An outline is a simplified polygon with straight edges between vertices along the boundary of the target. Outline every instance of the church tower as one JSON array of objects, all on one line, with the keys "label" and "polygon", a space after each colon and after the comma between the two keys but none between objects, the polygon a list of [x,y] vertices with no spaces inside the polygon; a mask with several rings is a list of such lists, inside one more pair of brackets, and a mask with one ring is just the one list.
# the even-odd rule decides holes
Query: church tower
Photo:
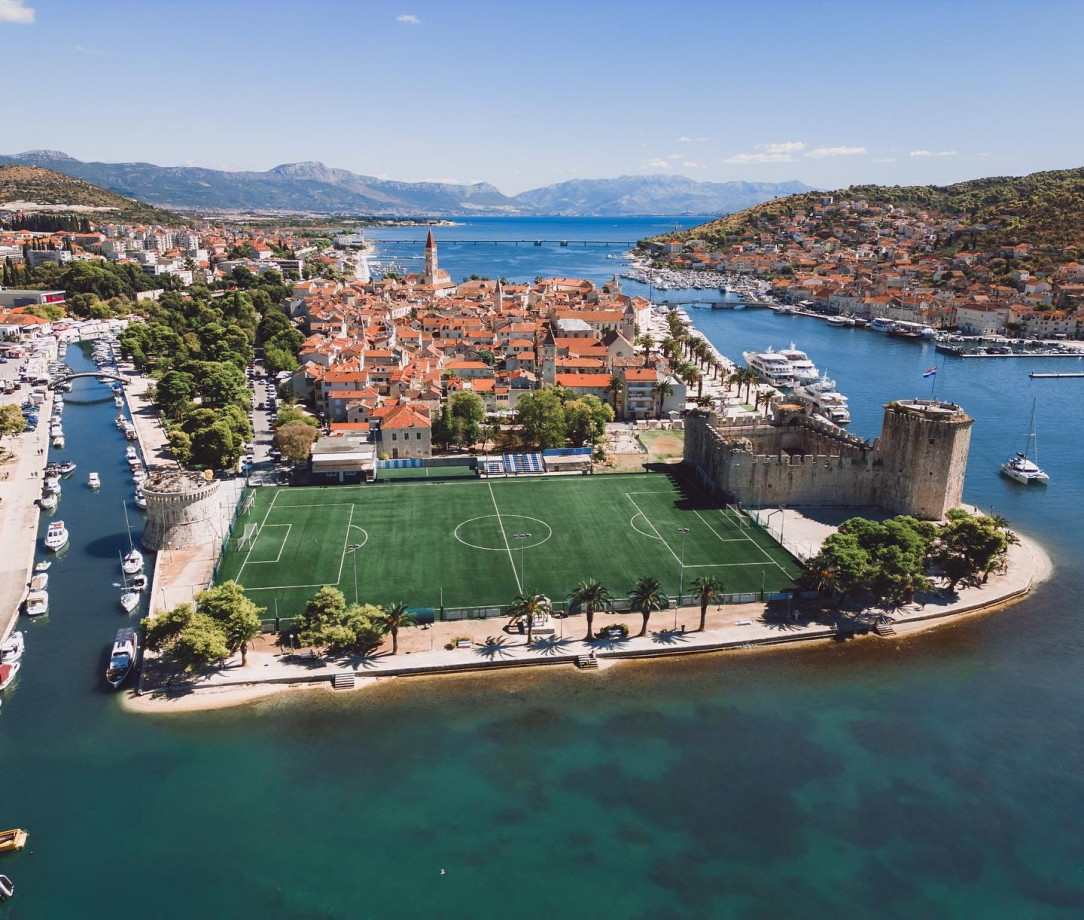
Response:
[{"label": "church tower", "polygon": [[498,315],[503,314],[503,286],[501,281],[498,278],[495,295],[495,311]]},{"label": "church tower", "polygon": [[430,228],[425,246],[425,264],[423,278],[424,285],[435,285],[438,267],[437,253],[437,249],[431,229]]}]

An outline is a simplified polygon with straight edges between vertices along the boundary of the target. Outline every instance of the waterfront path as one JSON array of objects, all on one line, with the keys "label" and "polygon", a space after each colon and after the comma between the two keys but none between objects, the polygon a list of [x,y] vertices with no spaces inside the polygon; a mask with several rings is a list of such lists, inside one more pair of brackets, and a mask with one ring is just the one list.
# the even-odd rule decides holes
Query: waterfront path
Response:
[{"label": "waterfront path", "polygon": [[[309,649],[285,649],[272,644],[273,637],[264,637],[248,655],[248,664],[242,668],[239,655],[191,680],[156,689],[153,673],[146,676],[143,697],[134,708],[151,711],[217,707],[245,700],[245,688],[262,684],[264,691],[331,682],[339,674],[366,683],[366,679],[572,663],[593,653],[603,668],[618,659],[751,649],[813,641],[836,641],[875,633],[875,627],[889,627],[896,633],[875,641],[895,641],[899,635],[917,632],[1014,602],[1052,572],[1045,552],[1031,540],[1025,538],[1010,548],[1007,572],[992,576],[986,585],[962,589],[954,596],[918,596],[915,603],[896,609],[844,610],[800,606],[752,604],[709,608],[706,632],[693,632],[700,616],[697,606],[653,613],[647,637],[583,642],[587,621],[581,616],[551,622],[555,634],[541,636],[528,648],[523,635],[505,632],[503,619],[440,622],[429,628],[401,630],[399,640],[400,654],[393,656],[384,651],[367,657],[310,657]],[[595,631],[622,622],[634,633],[640,628],[638,613],[596,614]],[[470,644],[447,649],[459,637]],[[171,706],[180,697],[184,704]]]}]

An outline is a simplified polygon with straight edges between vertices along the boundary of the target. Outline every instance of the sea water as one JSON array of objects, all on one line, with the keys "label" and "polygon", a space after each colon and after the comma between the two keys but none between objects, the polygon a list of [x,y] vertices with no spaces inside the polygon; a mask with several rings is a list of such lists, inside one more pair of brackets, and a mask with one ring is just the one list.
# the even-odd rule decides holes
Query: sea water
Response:
[{"label": "sea water", "polygon": [[[1067,362],[946,359],[927,346],[750,310],[690,312],[698,327],[727,355],[794,342],[830,373],[850,400],[857,435],[877,436],[883,402],[932,392],[923,372],[938,365],[936,395],[957,401],[976,418],[964,498],[1000,513],[1051,550],[1056,576],[1016,607],[904,641],[871,640],[790,650],[622,664],[593,674],[561,669],[388,682],[353,694],[297,693],[222,712],[153,717],[125,714],[101,677],[114,632],[126,620],[117,603],[118,551],[128,546],[120,503],[131,490],[104,385],[78,382],[63,418],[71,455],[80,465],[57,510],[72,530],[71,553],[52,567],[50,621],[29,625],[23,672],[0,712],[0,826],[31,829],[30,849],[0,862],[19,890],[0,917],[104,918],[131,911],[153,918],[625,917],[1070,917],[1084,910],[1082,866],[1084,638],[1080,540],[1084,474],[1079,435],[1084,418],[1080,380],[1029,381],[1028,370],[1066,368]],[[1051,476],[1050,487],[1025,489],[1002,479],[997,470],[1027,430],[1033,396],[1037,399],[1040,460]],[[469,271],[494,277],[510,272],[495,247]],[[102,473],[101,492],[82,491],[90,468]],[[603,249],[591,277],[610,276]],[[564,274],[539,262],[529,274]]]}]

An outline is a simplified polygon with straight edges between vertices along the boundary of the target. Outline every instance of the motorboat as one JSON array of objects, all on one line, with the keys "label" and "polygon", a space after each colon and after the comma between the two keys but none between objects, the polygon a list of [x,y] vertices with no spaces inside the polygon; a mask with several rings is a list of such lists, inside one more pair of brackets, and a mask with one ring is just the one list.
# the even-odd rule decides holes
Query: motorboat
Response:
[{"label": "motorboat", "polygon": [[47,532],[44,541],[45,548],[53,552],[58,551],[67,545],[69,537],[68,531],[63,521],[54,521],[49,524]]},{"label": "motorboat", "polygon": [[896,324],[891,320],[881,317],[871,318],[868,329],[869,327],[870,331],[886,334],[890,331],[895,328]]},{"label": "motorboat", "polygon": [[791,343],[790,347],[778,352],[790,362],[795,383],[795,386],[816,382],[819,376],[817,368],[804,352],[796,348],[795,344]]},{"label": "motorboat", "polygon": [[133,470],[142,466],[142,461],[137,457],[129,457],[127,460],[129,468]]},{"label": "motorboat", "polygon": [[146,480],[147,476],[146,472],[142,468],[138,468],[132,471],[132,475],[133,481],[136,486],[140,486]]},{"label": "motorboat", "polygon": [[42,560],[37,563],[34,568],[34,573],[47,572],[51,567],[52,563],[47,560]]},{"label": "motorboat", "polygon": [[16,662],[21,658],[25,648],[25,640],[22,631],[13,631],[9,637],[0,647],[0,663],[9,664]]},{"label": "motorboat", "polygon": [[70,460],[66,460],[59,465],[59,471],[62,476],[67,476],[72,474],[76,470],[77,466],[75,462]]},{"label": "motorboat", "polygon": [[30,591],[43,591],[47,589],[49,580],[49,576],[47,572],[33,574],[30,584]]},{"label": "motorboat", "polygon": [[47,494],[56,494],[61,491],[60,476],[46,476],[43,482],[43,491]]},{"label": "motorboat", "polygon": [[743,358],[749,368],[753,370],[762,381],[775,387],[786,388],[793,387],[795,382],[793,368],[791,362],[781,354],[769,349],[765,352],[759,353],[748,351],[743,353]]},{"label": "motorboat", "polygon": [[128,423],[127,418],[123,415],[118,415],[115,420],[115,424],[118,430],[123,430]]},{"label": "motorboat", "polygon": [[92,489],[99,489],[101,485],[100,475],[96,472],[91,472],[88,477],[88,486]]},{"label": "motorboat", "polygon": [[126,439],[132,441],[137,440],[137,433],[134,425],[129,425],[125,427],[123,432]]},{"label": "motorboat", "polygon": [[138,453],[134,445],[129,445],[126,449],[126,456],[128,460],[138,460]]},{"label": "motorboat", "polygon": [[25,603],[25,612],[27,616],[32,617],[43,616],[49,613],[49,596],[47,591],[32,591],[28,593]]},{"label": "motorboat", "polygon": [[114,688],[119,688],[133,671],[136,665],[138,654],[138,641],[135,629],[131,627],[123,627],[117,631],[106,672],[106,681]]},{"label": "motorboat", "polygon": [[146,510],[147,504],[146,496],[141,489],[137,489],[134,494],[133,502],[138,509],[142,510]]},{"label": "motorboat", "polygon": [[55,449],[64,449],[65,445],[65,438],[61,435],[53,438],[52,443],[52,447]]},{"label": "motorboat", "polygon": [[40,508],[46,511],[55,511],[58,506],[59,500],[59,490],[56,492],[50,492],[45,494],[37,501]]},{"label": "motorboat", "polygon": [[[13,683],[21,666],[21,662],[15,661],[10,663],[0,664],[0,691],[7,689]],[[4,840],[3,833],[0,833],[0,853],[4,850]]]},{"label": "motorboat", "polygon": [[1049,481],[1049,475],[1038,466],[1038,457],[1035,427],[1036,406],[1034,399],[1029,433],[1023,451],[1017,451],[1013,457],[1001,466],[1002,474],[1015,481],[1025,485],[1035,484],[1046,485]]},{"label": "motorboat", "polygon": [[147,589],[150,580],[146,574],[141,573],[133,576],[132,577],[129,582],[129,587],[132,591],[141,592]]},{"label": "motorboat", "polygon": [[15,888],[13,883],[9,877],[5,875],[0,875],[0,899],[7,899],[13,897]]},{"label": "motorboat", "polygon": [[12,829],[10,830],[0,831],[0,853],[20,850],[25,847],[29,834],[24,829]]}]

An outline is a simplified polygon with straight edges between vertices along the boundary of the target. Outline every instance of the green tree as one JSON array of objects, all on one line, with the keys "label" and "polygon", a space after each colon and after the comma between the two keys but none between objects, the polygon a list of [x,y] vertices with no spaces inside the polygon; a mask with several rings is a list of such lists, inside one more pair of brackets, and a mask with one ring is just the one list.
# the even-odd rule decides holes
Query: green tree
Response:
[{"label": "green tree", "polygon": [[197,391],[196,381],[191,374],[174,370],[169,370],[158,380],[155,391],[155,402],[168,416],[179,417],[190,403]]},{"label": "green tree", "polygon": [[713,576],[700,576],[693,580],[692,585],[694,593],[697,597],[700,604],[700,620],[698,631],[703,632],[706,627],[706,618],[708,605],[719,598],[723,591],[723,583]]},{"label": "green tree", "polygon": [[616,417],[619,414],[618,405],[620,397],[625,388],[625,381],[621,375],[613,374],[610,378],[604,392],[610,393],[613,401],[613,410]]},{"label": "green tree", "polygon": [[229,426],[224,421],[217,421],[206,427],[199,428],[192,434],[190,459],[195,466],[214,469],[224,469],[233,465],[240,455],[240,449]]},{"label": "green tree", "polygon": [[1009,544],[1005,531],[990,517],[972,515],[963,509],[950,509],[947,515],[948,523],[938,530],[931,554],[932,560],[941,570],[948,582],[950,591],[954,591],[959,583],[972,586],[985,583],[991,573],[1000,568],[1003,563]]},{"label": "green tree", "polygon": [[526,645],[531,645],[533,641],[533,629],[536,620],[543,621],[548,617],[551,605],[548,597],[536,592],[523,592],[517,596],[507,611],[510,624],[522,623],[526,625]]},{"label": "green tree", "polygon": [[566,425],[564,404],[557,387],[544,387],[532,393],[524,394],[518,398],[516,405],[517,418],[525,441],[542,449],[565,447],[566,435]]},{"label": "green tree", "polygon": [[663,405],[666,399],[673,395],[674,391],[672,384],[665,378],[659,381],[653,388],[653,393],[656,400],[656,415],[657,419],[661,419]]},{"label": "green tree", "polygon": [[0,405],[0,438],[16,436],[24,431],[26,423],[19,406],[14,403]]},{"label": "green tree", "polygon": [[248,644],[260,634],[262,629],[261,616],[267,609],[257,605],[246,595],[242,586],[231,580],[201,592],[196,596],[197,612],[209,616],[218,623],[230,652],[240,650],[242,657],[242,666],[247,665]]},{"label": "green tree", "polygon": [[485,419],[485,409],[482,397],[471,391],[460,391],[452,394],[449,400],[452,429],[452,442],[462,447],[470,447],[481,438],[481,425]]},{"label": "green tree", "polygon": [[669,604],[669,598],[662,590],[659,582],[655,577],[643,576],[636,581],[632,590],[629,594],[629,600],[630,606],[642,615],[642,626],[638,636],[642,637],[646,635],[650,616],[653,611],[665,609]]},{"label": "green tree", "polygon": [[390,606],[383,612],[383,627],[392,636],[392,655],[397,654],[397,643],[398,633],[401,628],[409,628],[417,625],[417,620],[414,614],[409,611],[405,603],[400,602]]},{"label": "green tree", "polygon": [[587,622],[587,633],[584,641],[590,641],[594,640],[593,627],[593,619],[596,612],[603,610],[613,610],[613,598],[609,590],[596,579],[585,579],[575,586],[568,596],[571,605],[580,609],[584,612]]},{"label": "green tree", "polygon": [[284,459],[296,466],[305,463],[309,458],[312,446],[319,437],[318,429],[304,422],[296,421],[277,428],[273,437],[274,444],[280,451]]},{"label": "green tree", "polygon": [[304,611],[295,624],[295,628],[298,639],[303,645],[321,647],[329,644],[327,638],[331,629],[342,622],[346,608],[345,596],[336,588],[324,585],[308,601]]}]

